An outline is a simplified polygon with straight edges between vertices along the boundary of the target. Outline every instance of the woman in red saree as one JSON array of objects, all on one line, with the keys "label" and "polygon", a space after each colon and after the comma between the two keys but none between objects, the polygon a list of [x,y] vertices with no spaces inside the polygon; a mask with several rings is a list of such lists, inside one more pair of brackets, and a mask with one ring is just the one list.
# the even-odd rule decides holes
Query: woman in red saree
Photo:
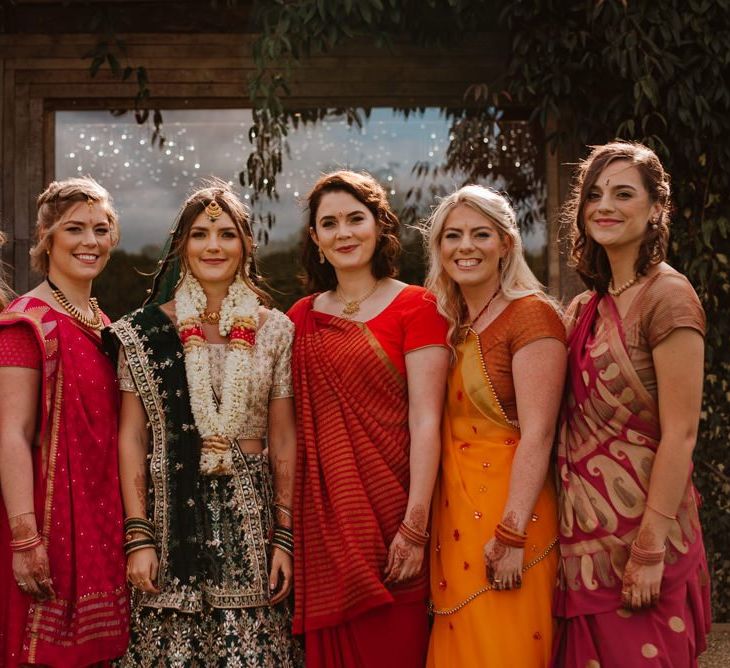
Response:
[{"label": "woman in red saree", "polygon": [[654,152],[639,144],[616,142],[595,148],[580,169],[568,212],[573,224],[573,259],[589,291],[575,298],[568,311],[569,372],[559,440],[561,577],[555,603],[561,631],[553,665],[566,668],[590,666],[696,666],[710,625],[709,581],[697,506],[697,495],[691,480],[691,455],[695,445],[702,393],[704,312],[688,280],[665,263],[670,205],[669,180]]},{"label": "woman in red saree", "polygon": [[423,667],[428,642],[427,585],[424,550],[428,538],[427,518],[439,457],[439,429],[448,356],[445,346],[446,327],[429,292],[393,279],[398,251],[397,222],[381,186],[369,175],[343,171],[322,176],[308,196],[309,224],[306,232],[304,260],[309,286],[316,293],[301,300],[288,312],[296,327],[293,351],[293,376],[297,410],[298,454],[294,517],[295,541],[295,632],[304,633],[307,668]]},{"label": "woman in red saree", "polygon": [[122,510],[119,489],[116,439],[118,407],[118,389],[113,366],[101,350],[99,332],[109,322],[90,296],[92,280],[101,272],[118,237],[117,220],[106,191],[89,177],[52,183],[38,199],[38,242],[32,252],[34,268],[47,277],[41,285],[10,303],[0,316],[0,481],[2,488],[0,518],[0,665],[11,666],[32,664],[48,666],[88,666],[123,655],[128,641],[128,600],[122,546]]}]

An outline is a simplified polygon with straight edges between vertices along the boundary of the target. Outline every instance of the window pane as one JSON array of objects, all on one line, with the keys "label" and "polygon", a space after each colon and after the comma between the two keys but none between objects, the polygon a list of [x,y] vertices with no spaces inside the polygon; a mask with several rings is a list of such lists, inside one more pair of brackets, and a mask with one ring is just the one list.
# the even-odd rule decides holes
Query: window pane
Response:
[{"label": "window pane", "polygon": [[[504,190],[509,182],[511,198],[525,227],[525,245],[539,278],[544,281],[545,251],[544,192],[541,177],[529,182],[516,178],[515,155],[532,162],[538,176],[542,176],[541,153],[526,121],[502,122],[497,130],[488,126],[492,139],[506,145],[502,162],[487,160],[485,150],[494,146],[482,141],[484,121],[453,118],[434,108],[407,114],[388,108],[377,108],[362,117],[362,126],[350,125],[339,115],[291,129],[288,139],[289,151],[277,181],[278,201],[260,201],[253,210],[258,219],[272,213],[276,222],[268,232],[268,243],[260,243],[258,252],[263,274],[268,274],[275,299],[285,308],[301,293],[295,276],[299,272],[297,247],[304,221],[302,201],[319,174],[339,168],[369,171],[381,181],[405,223],[427,216],[437,194],[446,194],[469,179]],[[116,116],[100,111],[56,113],[56,178],[91,174],[111,192],[120,215],[122,241],[109,266],[97,282],[96,290],[106,310],[114,317],[138,305],[149,281],[133,270],[151,270],[186,194],[201,185],[201,178],[215,175],[228,181],[244,201],[250,200],[251,190],[240,186],[237,178],[251,150],[248,134],[251,124],[251,111],[241,110],[164,110],[164,147],[150,146],[150,127],[137,125],[132,114]],[[402,279],[411,282],[422,280],[423,270],[419,241],[407,229],[404,233],[405,254]],[[459,136],[458,149],[447,155],[451,134]]]}]

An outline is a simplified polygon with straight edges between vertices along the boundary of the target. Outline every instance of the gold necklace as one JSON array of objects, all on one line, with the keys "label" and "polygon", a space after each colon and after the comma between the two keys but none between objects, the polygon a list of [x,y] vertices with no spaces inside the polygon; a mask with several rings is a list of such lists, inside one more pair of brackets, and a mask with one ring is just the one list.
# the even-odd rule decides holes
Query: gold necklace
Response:
[{"label": "gold necklace", "polygon": [[211,312],[205,310],[200,317],[201,322],[214,325],[219,323],[220,319],[220,312],[213,311]]},{"label": "gold necklace", "polygon": [[377,280],[369,291],[362,297],[356,299],[348,300],[340,294],[340,286],[338,285],[335,290],[335,297],[344,305],[341,313],[343,318],[350,318],[359,312],[361,304],[373,295],[379,285],[380,280]]},{"label": "gold necklace", "polygon": [[607,290],[612,297],[617,297],[637,282],[639,278],[638,272],[633,278],[627,281],[623,284],[617,288],[613,287],[614,283],[612,277]]},{"label": "gold necklace", "polygon": [[53,297],[57,302],[69,315],[88,328],[100,331],[103,327],[103,321],[97,300],[93,296],[89,300],[89,305],[93,314],[93,319],[86,316],[78,307],[71,303],[63,292],[47,277],[46,280],[52,290]]}]

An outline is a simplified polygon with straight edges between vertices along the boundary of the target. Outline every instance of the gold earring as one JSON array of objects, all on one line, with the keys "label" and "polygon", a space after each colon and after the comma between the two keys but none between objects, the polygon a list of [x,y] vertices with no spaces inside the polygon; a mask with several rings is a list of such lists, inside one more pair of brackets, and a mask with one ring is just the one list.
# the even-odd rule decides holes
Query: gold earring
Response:
[{"label": "gold earring", "polygon": [[319,258],[319,262],[320,264],[324,264],[325,262],[325,256],[321,248],[322,247],[318,247]]}]

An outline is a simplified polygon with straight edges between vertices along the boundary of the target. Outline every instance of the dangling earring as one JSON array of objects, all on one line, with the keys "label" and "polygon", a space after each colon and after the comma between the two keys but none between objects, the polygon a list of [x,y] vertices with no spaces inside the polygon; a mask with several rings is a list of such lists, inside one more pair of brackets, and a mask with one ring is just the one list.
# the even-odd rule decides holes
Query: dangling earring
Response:
[{"label": "dangling earring", "polygon": [[655,219],[653,219],[650,225],[650,226],[652,230],[656,230],[657,229],[659,225],[658,220],[656,217]]},{"label": "dangling earring", "polygon": [[322,247],[318,247],[319,258],[319,262],[320,264],[324,264],[325,262],[325,256],[321,248]]}]

